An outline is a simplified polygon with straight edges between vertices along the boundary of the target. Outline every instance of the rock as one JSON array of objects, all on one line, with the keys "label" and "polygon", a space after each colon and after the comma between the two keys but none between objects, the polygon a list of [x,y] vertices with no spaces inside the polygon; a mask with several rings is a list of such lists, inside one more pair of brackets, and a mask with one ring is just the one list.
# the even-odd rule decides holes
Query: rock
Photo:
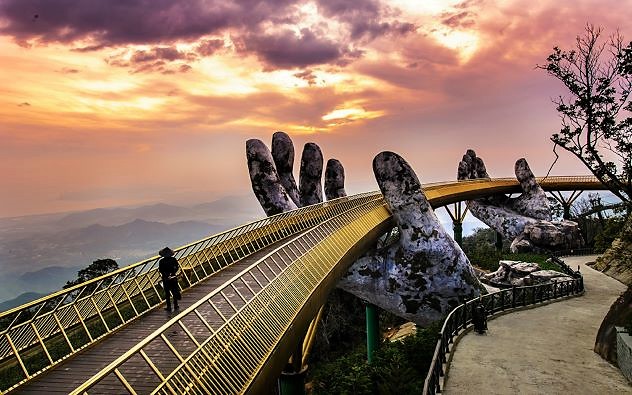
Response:
[{"label": "rock", "polygon": [[344,186],[345,175],[343,166],[337,159],[329,159],[326,166],[324,188],[326,199],[331,200],[342,197],[347,196]]},{"label": "rock", "polygon": [[632,274],[632,215],[629,215],[619,237],[613,242],[611,246],[596,262],[593,266],[594,269],[599,270],[627,285],[628,289],[614,302],[609,311],[602,322],[597,334],[594,351],[610,362],[615,364],[617,360],[616,351],[616,331],[615,326],[625,326],[632,318]]},{"label": "rock", "polygon": [[537,263],[528,263],[519,261],[501,260],[499,263],[499,268],[494,272],[484,275],[483,278],[494,283],[509,285],[513,283],[513,280],[522,278],[530,273],[541,270]]},{"label": "rock", "polygon": [[422,191],[420,182],[412,169],[404,159],[392,152],[382,152],[375,157],[373,164],[374,173],[379,186],[398,226],[400,234],[399,240],[382,252],[374,252],[358,260],[339,283],[339,287],[386,310],[423,326],[440,319],[452,309],[465,300],[475,297],[485,292],[466,256],[458,245],[444,230]]},{"label": "rock", "polygon": [[593,268],[602,272],[612,277],[629,286],[632,286],[632,214],[627,219],[625,224],[618,238],[613,242],[611,246],[602,256],[598,258]]},{"label": "rock", "polygon": [[542,270],[531,273],[526,277],[529,279],[524,281],[529,285],[534,285],[546,283],[554,281],[562,281],[571,280],[572,277],[562,273],[556,271],[550,270]]},{"label": "rock", "polygon": [[311,143],[306,143],[303,150],[301,161],[299,180],[299,190],[301,207],[323,202],[322,187],[321,181],[323,166],[323,155],[318,145]]},{"label": "rock", "polygon": [[616,331],[615,326],[625,326],[632,318],[632,288],[629,287],[613,304],[602,322],[598,331],[594,348],[595,352],[611,363],[616,364],[617,360],[616,349]]},{"label": "rock", "polygon": [[554,280],[560,281],[570,279],[571,277],[559,272],[550,270],[541,270],[540,266],[536,263],[531,263],[518,261],[502,260],[499,263],[499,269],[494,272],[484,275],[483,279],[496,284],[502,284],[508,286],[520,286],[540,284],[550,282]]},{"label": "rock", "polygon": [[498,264],[505,266],[513,272],[520,275],[520,274],[524,275],[541,270],[540,266],[536,263],[517,261],[501,260]]}]

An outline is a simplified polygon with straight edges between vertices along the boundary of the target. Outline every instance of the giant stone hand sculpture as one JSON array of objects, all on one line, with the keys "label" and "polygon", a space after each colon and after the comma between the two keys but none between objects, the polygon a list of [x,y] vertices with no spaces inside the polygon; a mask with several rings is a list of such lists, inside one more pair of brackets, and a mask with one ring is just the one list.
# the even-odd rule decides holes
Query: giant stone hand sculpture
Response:
[{"label": "giant stone hand sculpture", "polygon": [[466,256],[456,242],[446,233],[421,189],[421,184],[409,164],[397,154],[390,152],[382,152],[376,156],[373,162],[373,169],[378,184],[398,226],[400,239],[382,251],[372,251],[354,263],[346,275],[339,283],[339,287],[401,317],[411,320],[420,325],[424,325],[442,318],[449,311],[465,300],[479,295],[484,290]]},{"label": "giant stone hand sculpture", "polygon": [[[538,184],[525,159],[521,158],[515,163],[515,174],[523,192],[518,198],[511,198],[504,195],[496,195],[469,201],[468,206],[473,215],[507,239],[512,240],[511,247],[511,252],[531,251],[535,249],[568,249],[581,247],[583,242],[577,223],[565,220],[561,221],[553,221],[548,201],[544,191]],[[477,156],[475,152],[471,149],[466,152],[458,167],[458,180],[464,180],[482,178],[489,178],[483,160]]]},{"label": "giant stone hand sculpture", "polygon": [[[465,300],[479,295],[484,290],[466,256],[457,244],[446,234],[423,193],[420,182],[412,169],[404,159],[392,152],[383,152],[374,158],[373,167],[377,182],[393,214],[400,235],[399,240],[388,246],[370,251],[351,266],[347,274],[339,283],[339,287],[388,311],[422,325],[438,320],[452,308]],[[253,190],[267,214],[271,215],[296,208],[298,199],[299,205],[315,203],[319,196],[322,167],[322,155],[317,145],[307,143],[302,157],[300,177],[300,192],[298,198],[292,197],[295,186],[291,177],[293,155],[287,155],[293,151],[292,142],[285,133],[278,132],[273,135],[272,155],[263,142],[253,139],[246,142],[248,164]],[[325,177],[325,192],[328,199],[344,196],[344,168],[336,159],[328,161]]]}]

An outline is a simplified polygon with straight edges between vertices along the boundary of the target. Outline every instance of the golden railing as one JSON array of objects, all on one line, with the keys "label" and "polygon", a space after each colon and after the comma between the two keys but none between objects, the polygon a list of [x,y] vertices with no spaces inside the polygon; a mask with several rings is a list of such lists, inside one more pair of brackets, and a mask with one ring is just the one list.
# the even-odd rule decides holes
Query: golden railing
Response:
[{"label": "golden railing", "polygon": [[[0,370],[1,380],[0,391],[11,389],[29,380],[104,337],[163,302],[164,293],[159,283],[160,276],[157,269],[159,257],[153,257],[86,282],[57,292],[13,309],[0,313]],[[350,208],[382,195],[373,192],[338,199],[270,217],[232,229],[176,249],[176,256],[182,268],[180,287],[187,288],[207,278],[218,271],[252,253],[292,235],[310,228]]]},{"label": "golden railing", "polygon": [[[152,393],[171,394],[194,393],[229,394],[244,393],[268,393],[291,353],[330,292],[351,263],[366,249],[367,245],[391,226],[390,215],[382,198],[377,196],[364,205],[353,208],[297,236],[247,268],[217,289],[179,314],[75,390],[73,394],[96,393]],[[180,337],[171,337],[175,333],[181,333]]]},{"label": "golden railing", "polygon": [[[0,371],[5,378],[0,390],[12,389],[56,365],[70,356],[99,340],[163,302],[163,292],[158,283],[157,256],[94,279],[55,293],[0,314]],[[307,207],[259,220],[179,248],[175,252],[184,273],[180,286],[187,288],[205,279],[214,273],[252,253],[281,240],[315,226],[367,201],[382,200],[379,192],[369,192]],[[519,193],[519,183],[513,178],[498,178],[424,184],[423,189],[431,205],[436,208],[451,203],[498,193]],[[545,190],[606,189],[594,176],[554,176],[539,180]]]},{"label": "golden railing", "polygon": [[[521,192],[520,186],[516,178],[482,178],[480,179],[441,182],[424,184],[423,188],[426,195],[433,208],[435,208],[458,202],[501,193],[508,194]],[[545,191],[592,190],[602,190],[607,189],[595,176],[551,176],[535,178]]]}]

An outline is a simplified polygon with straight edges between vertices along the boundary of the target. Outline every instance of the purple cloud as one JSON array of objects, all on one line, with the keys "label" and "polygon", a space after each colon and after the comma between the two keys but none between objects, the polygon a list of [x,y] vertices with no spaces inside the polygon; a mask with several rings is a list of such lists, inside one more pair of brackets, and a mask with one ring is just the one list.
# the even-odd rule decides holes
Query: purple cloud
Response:
[{"label": "purple cloud", "polygon": [[317,77],[313,72],[312,70],[305,70],[294,74],[295,77],[301,79],[305,80],[307,82],[309,86],[315,85],[317,82]]},{"label": "purple cloud", "polygon": [[442,14],[442,24],[452,28],[469,28],[475,25],[474,19],[475,15],[471,12],[467,11],[463,11],[456,13],[452,14],[448,13]]},{"label": "purple cloud", "polygon": [[[155,71],[176,72],[181,66],[181,62],[212,55],[223,49],[253,54],[261,60],[265,69],[294,68],[325,64],[345,65],[363,54],[361,46],[378,37],[389,34],[404,35],[417,29],[413,24],[392,20],[393,12],[378,0],[317,0],[317,7],[321,16],[341,22],[348,29],[349,39],[332,38],[322,26],[303,28],[298,35],[293,33],[302,15],[298,6],[303,2],[298,0],[57,0],[0,0],[0,35],[9,36],[25,47],[37,44],[60,43],[73,46],[75,51],[88,52],[136,44],[153,46],[152,50],[135,52],[130,60],[117,59],[115,55],[108,58],[108,63],[117,66],[131,67],[133,72]],[[173,46],[177,41],[197,44],[191,56],[184,55]],[[220,37],[228,33],[235,47],[226,48],[223,39],[207,39],[211,36]],[[277,27],[273,32],[268,30],[269,26]],[[179,63],[172,68],[169,63]]]},{"label": "purple cloud", "polygon": [[204,56],[210,56],[216,53],[216,52],[224,47],[224,39],[210,39],[202,41],[202,43],[197,46],[196,51],[199,55]]},{"label": "purple cloud", "polygon": [[286,68],[303,67],[318,64],[330,63],[335,61],[344,55],[344,50],[340,49],[340,44],[334,42],[326,39],[317,37],[310,29],[301,29],[300,36],[289,30],[285,30],[278,34],[264,35],[251,35],[244,38],[244,43],[246,51],[255,53],[263,60],[265,64],[274,68]]},{"label": "purple cloud", "polygon": [[352,39],[356,40],[366,37],[371,39],[388,34],[398,34],[402,35],[416,30],[416,27],[410,23],[403,23],[398,21],[390,22],[383,21],[390,11],[377,0],[357,0],[353,1],[343,0],[319,0],[318,5],[319,9],[325,16],[337,19],[349,26]]},{"label": "purple cloud", "polygon": [[132,73],[151,72],[159,72],[165,74],[173,74],[177,72],[186,72],[190,70],[191,66],[182,62],[193,61],[199,57],[196,53],[179,51],[175,46],[170,47],[155,47],[148,50],[134,50],[127,61],[127,51],[120,52],[111,56],[106,59],[107,63],[114,66],[130,68]]},{"label": "purple cloud", "polygon": [[[274,21],[278,11],[286,8],[293,1],[289,0],[241,0],[232,2],[217,0],[206,1],[202,0],[175,1],[169,0],[114,0],[110,1],[96,0],[2,0],[0,4],[0,14],[4,23],[0,30],[0,34],[13,36],[17,41],[26,41],[33,40],[45,43],[54,42],[71,44],[79,40],[90,39],[96,43],[86,48],[91,49],[129,44],[157,44],[171,42],[178,40],[192,40],[233,27],[255,26],[265,20]],[[38,15],[37,19],[33,21],[33,15]]]}]

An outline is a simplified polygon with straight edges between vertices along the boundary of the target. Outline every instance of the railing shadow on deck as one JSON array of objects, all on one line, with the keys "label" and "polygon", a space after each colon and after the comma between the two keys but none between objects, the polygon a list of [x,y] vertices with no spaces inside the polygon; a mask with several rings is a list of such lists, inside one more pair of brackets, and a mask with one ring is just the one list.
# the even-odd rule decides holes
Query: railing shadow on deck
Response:
[{"label": "railing shadow on deck", "polygon": [[449,365],[448,355],[452,350],[454,339],[472,323],[472,312],[477,303],[483,303],[488,317],[493,316],[502,312],[506,312],[526,306],[541,304],[547,301],[572,296],[578,296],[584,293],[583,277],[579,270],[575,271],[566,264],[559,256],[578,255],[588,255],[593,253],[592,249],[582,249],[557,252],[551,259],[561,267],[563,272],[574,278],[569,280],[531,286],[513,287],[472,299],[453,309],[447,316],[441,329],[429,370],[424,383],[423,395],[440,393],[442,388],[442,378],[445,374]]}]

